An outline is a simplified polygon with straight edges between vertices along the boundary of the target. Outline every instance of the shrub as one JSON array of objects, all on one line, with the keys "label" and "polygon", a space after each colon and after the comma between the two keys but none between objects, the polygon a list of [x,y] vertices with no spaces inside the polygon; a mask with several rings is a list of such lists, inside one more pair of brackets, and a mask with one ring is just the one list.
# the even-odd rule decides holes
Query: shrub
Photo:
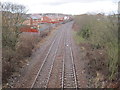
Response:
[{"label": "shrub", "polygon": [[20,34],[19,29],[19,27],[24,20],[23,18],[23,14],[25,14],[26,10],[25,6],[11,3],[6,2],[0,3],[1,6],[0,7],[1,7],[0,10],[2,14],[2,69],[3,67],[2,71],[2,75],[4,76],[3,80],[4,84],[15,69],[14,64],[15,66],[16,61],[15,63],[14,58],[16,54],[16,52],[15,48],[17,41],[18,43],[18,35]]},{"label": "shrub", "polygon": [[91,33],[90,28],[90,27],[86,25],[87,26],[85,26],[80,30],[82,31],[78,31],[78,35],[81,35],[83,37],[81,38],[88,39],[89,38]]},{"label": "shrub", "polygon": [[75,19],[75,25],[76,23],[79,27],[77,31],[77,37],[80,38],[78,37],[82,38],[81,37],[84,39],[79,39],[79,40],[83,40],[83,42],[88,42],[92,44],[92,48],[93,48],[97,49],[102,48],[106,51],[108,58],[107,62],[109,63],[107,63],[109,70],[109,78],[110,80],[115,79],[116,75],[118,71],[119,60],[118,59],[118,28],[117,15],[111,15],[107,16],[100,14],[96,14],[98,15],[84,15],[76,16]]},{"label": "shrub", "polygon": [[38,33],[33,33],[27,32],[29,33],[25,32],[27,33],[22,33],[19,38],[19,41],[16,46],[16,53],[19,55],[17,55],[19,59],[21,59],[25,57],[29,57],[31,55],[32,51],[32,50],[36,44],[40,41],[41,38]]}]

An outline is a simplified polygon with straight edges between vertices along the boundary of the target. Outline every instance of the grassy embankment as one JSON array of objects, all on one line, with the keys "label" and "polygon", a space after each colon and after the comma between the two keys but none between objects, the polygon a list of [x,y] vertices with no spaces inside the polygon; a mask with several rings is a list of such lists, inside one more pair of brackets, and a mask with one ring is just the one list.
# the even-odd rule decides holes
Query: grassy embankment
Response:
[{"label": "grassy embankment", "polygon": [[[99,51],[101,50],[105,52],[103,53],[101,53],[97,55],[103,54],[104,54],[102,59],[97,58],[92,60],[93,61],[95,61],[94,67],[92,64],[92,67],[96,68],[96,76],[95,74],[96,78],[98,74],[97,72],[100,71],[104,71],[104,69],[107,74],[105,75],[102,73],[105,77],[106,76],[107,80],[117,80],[118,78],[118,69],[120,65],[120,62],[118,58],[118,24],[117,19],[118,19],[116,15],[107,16],[100,14],[98,15],[83,15],[75,16],[75,21],[74,25],[75,33],[75,39],[78,44],[80,44],[84,43],[89,44],[92,52],[99,50]],[[100,64],[100,59],[103,63],[104,64]],[[87,58],[90,59],[90,57]],[[97,57],[99,56],[95,56]],[[90,62],[89,64],[91,64]],[[103,67],[105,68],[102,68]]]}]

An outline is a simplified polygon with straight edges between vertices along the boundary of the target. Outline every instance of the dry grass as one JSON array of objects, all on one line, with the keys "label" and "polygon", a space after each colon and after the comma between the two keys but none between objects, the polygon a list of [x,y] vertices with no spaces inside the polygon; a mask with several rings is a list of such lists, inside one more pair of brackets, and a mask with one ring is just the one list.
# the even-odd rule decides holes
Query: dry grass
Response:
[{"label": "dry grass", "polygon": [[[100,15],[84,15],[76,16],[75,19],[76,29],[75,27],[76,34],[75,38],[78,43],[87,43],[91,44],[92,51],[93,51],[97,52],[96,51],[101,49],[105,51],[107,58],[103,58],[103,59],[108,62],[106,62],[104,63],[106,67],[103,68],[108,68],[106,72],[108,72],[108,75],[105,77],[108,77],[109,80],[116,80],[118,73],[118,65],[120,65],[119,63],[118,56],[118,27],[117,16],[115,15],[106,16],[102,15],[98,14]],[[100,66],[97,64],[101,64],[97,61],[95,66],[97,67],[93,67],[96,68]]]},{"label": "dry grass", "polygon": [[[41,33],[40,33],[24,32],[20,34],[19,35],[18,37],[14,37],[14,34],[9,35],[7,32],[4,32],[4,36],[7,38],[4,38],[3,44],[4,43],[7,45],[3,46],[3,53],[2,51],[3,59],[3,71],[2,73],[4,77],[3,79],[3,83],[6,83],[8,78],[11,77],[9,76],[13,74],[11,73],[18,71],[20,67],[23,67],[21,66],[25,64],[22,64],[26,62],[25,60],[29,57],[30,57],[33,52],[33,50],[35,47],[42,39],[43,38],[47,36],[49,32],[47,29],[46,31],[44,31]],[[11,42],[13,39],[14,41],[14,39],[18,41],[13,45],[13,42]],[[13,38],[8,37],[10,36]],[[9,43],[6,43],[7,42]]]}]

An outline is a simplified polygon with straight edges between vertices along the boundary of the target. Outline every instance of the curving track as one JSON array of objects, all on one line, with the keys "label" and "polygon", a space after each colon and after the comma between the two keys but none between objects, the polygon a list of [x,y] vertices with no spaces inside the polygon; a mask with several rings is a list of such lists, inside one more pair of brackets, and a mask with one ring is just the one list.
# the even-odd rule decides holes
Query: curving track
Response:
[{"label": "curving track", "polygon": [[[76,63],[74,55],[74,51],[72,47],[73,47],[72,42],[71,32],[70,31],[72,27],[73,22],[70,22],[66,24],[63,24],[49,40],[50,41],[46,41],[46,43],[39,49],[34,53],[32,58],[31,59],[35,61],[32,61],[30,67],[29,65],[28,71],[27,71],[25,76],[21,80],[19,85],[16,85],[17,89],[18,87],[21,88],[63,88],[61,89],[68,88],[74,88],[76,89],[80,87],[78,85],[80,81],[78,81],[79,74],[77,71],[78,67],[76,65]],[[77,67],[77,69],[75,68]]]},{"label": "curving track", "polygon": [[59,35],[61,36],[59,36],[60,37],[56,36],[51,45],[47,53],[45,58],[44,59],[42,64],[38,72],[37,73],[37,74],[31,86],[31,88],[47,88],[47,86],[50,76],[53,66],[54,61],[56,56],[56,54],[58,50],[61,38],[62,35],[60,34],[62,34],[62,30]]}]

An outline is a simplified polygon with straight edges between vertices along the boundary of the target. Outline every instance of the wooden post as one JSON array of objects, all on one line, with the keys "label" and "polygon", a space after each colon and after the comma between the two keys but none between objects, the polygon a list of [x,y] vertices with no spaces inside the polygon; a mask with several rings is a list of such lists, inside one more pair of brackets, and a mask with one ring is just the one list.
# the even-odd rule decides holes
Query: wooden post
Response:
[{"label": "wooden post", "polygon": [[30,19],[30,26],[34,25],[33,24],[33,21],[31,17]]}]

